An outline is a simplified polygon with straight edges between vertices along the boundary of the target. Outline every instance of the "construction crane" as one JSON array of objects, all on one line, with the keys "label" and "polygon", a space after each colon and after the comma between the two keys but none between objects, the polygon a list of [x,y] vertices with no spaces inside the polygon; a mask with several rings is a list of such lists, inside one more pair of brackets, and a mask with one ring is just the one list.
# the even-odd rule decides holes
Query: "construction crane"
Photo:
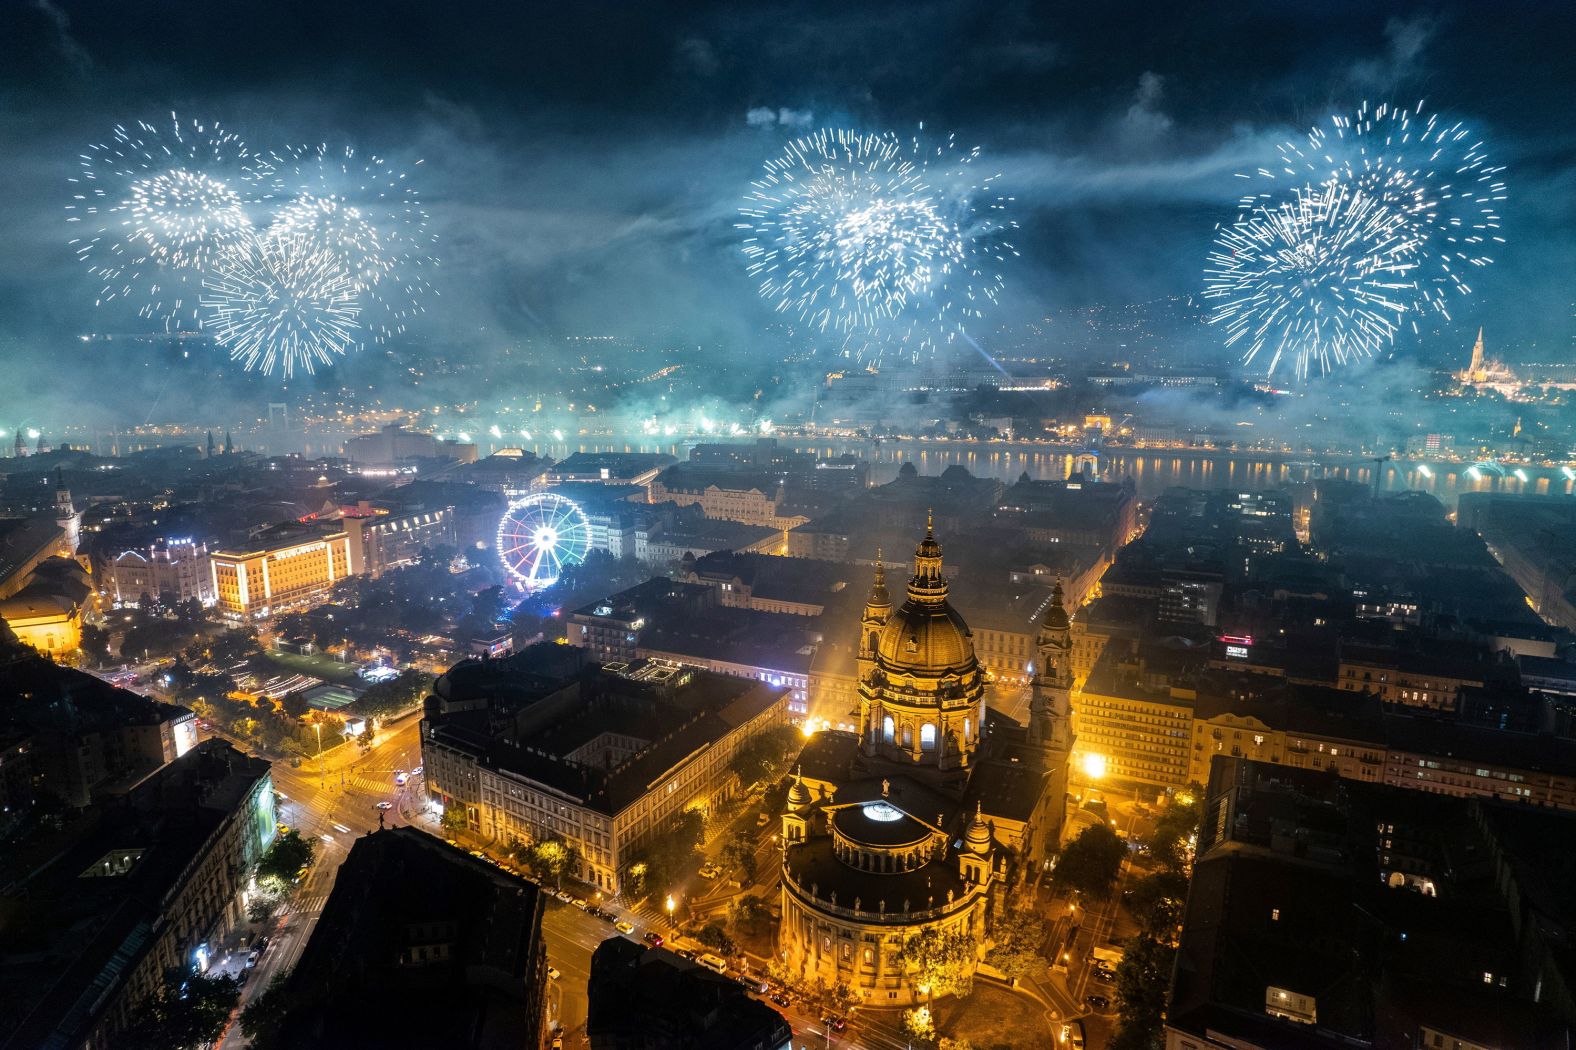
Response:
[{"label": "construction crane", "polygon": [[1372,461],[1375,465],[1374,472],[1373,494],[1376,499],[1380,494],[1381,487],[1384,474],[1384,464],[1392,459],[1392,454],[1386,454],[1378,457],[1372,457]]}]

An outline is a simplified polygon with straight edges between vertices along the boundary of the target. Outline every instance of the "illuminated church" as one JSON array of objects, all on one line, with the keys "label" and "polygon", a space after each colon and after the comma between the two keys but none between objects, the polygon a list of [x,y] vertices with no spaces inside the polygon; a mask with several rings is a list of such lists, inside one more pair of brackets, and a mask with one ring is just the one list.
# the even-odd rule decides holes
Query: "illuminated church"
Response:
[{"label": "illuminated church", "polygon": [[850,986],[864,1003],[876,1006],[908,1005],[925,997],[897,957],[904,941],[930,926],[973,939],[978,959],[986,949],[990,916],[1007,890],[1039,868],[1060,834],[1071,740],[1068,703],[1071,685],[1069,624],[1059,584],[1042,617],[1027,725],[986,707],[985,679],[968,626],[950,604],[940,544],[928,526],[901,606],[894,609],[880,564],[862,615],[858,651],[858,732],[821,731],[804,746],[782,821],[784,849],[779,953],[788,969],[800,981]]}]

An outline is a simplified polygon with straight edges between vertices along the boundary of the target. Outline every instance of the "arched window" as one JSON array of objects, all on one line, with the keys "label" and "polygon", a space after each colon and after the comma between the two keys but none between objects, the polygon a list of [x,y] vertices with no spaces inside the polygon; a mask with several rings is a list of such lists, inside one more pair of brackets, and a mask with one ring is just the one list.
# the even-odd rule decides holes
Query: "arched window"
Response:
[{"label": "arched window", "polygon": [[921,748],[926,751],[933,750],[936,746],[937,734],[935,725],[930,723],[925,723],[921,728]]},{"label": "arched window", "polygon": [[894,742],[895,732],[895,723],[893,717],[887,715],[882,722],[882,738],[884,743],[891,744]]},{"label": "arched window", "polygon": [[902,732],[902,746],[909,749],[912,745],[912,729],[911,725],[904,725]]},{"label": "arched window", "polygon": [[871,652],[876,652],[878,645],[878,635],[876,631],[871,631],[868,636],[868,650]]}]

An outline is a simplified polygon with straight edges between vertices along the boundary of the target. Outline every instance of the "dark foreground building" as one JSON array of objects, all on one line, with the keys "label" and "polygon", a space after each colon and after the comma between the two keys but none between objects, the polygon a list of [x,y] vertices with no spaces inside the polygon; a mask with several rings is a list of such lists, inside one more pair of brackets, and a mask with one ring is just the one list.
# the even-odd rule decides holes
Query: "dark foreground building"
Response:
[{"label": "dark foreground building", "polygon": [[1576,1027],[1576,970],[1570,950],[1576,930],[1576,818],[1541,808],[1351,782],[1332,774],[1236,759],[1214,762],[1166,1025],[1166,1050],[1328,1050],[1443,1048],[1447,1050],[1538,1050],[1569,1047]]},{"label": "dark foreground building", "polygon": [[313,1048],[431,1047],[518,1050],[542,1045],[546,962],[541,927],[544,899],[532,883],[498,869],[414,828],[383,829],[357,840],[341,869],[316,930],[283,988],[269,993],[284,996],[284,1020],[276,1038],[267,1039],[266,1047]]},{"label": "dark foreground building", "polygon": [[784,1018],[770,1007],[748,996],[740,985],[663,949],[650,949],[620,936],[606,939],[593,954],[588,990],[587,1036],[592,1050],[791,1050],[792,1032]]}]

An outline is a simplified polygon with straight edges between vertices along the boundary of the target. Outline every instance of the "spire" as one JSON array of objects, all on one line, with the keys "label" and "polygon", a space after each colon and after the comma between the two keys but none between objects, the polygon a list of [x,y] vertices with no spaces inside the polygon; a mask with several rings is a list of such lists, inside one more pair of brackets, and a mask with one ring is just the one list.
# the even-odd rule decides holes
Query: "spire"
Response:
[{"label": "spire", "polygon": [[867,604],[867,616],[869,610],[890,609],[891,603],[890,595],[887,588],[882,553],[878,547],[873,581]]},{"label": "spire", "polygon": [[1473,348],[1469,371],[1474,374],[1483,371],[1485,350],[1484,341],[1484,329],[1480,326]]},{"label": "spire", "polygon": [[909,598],[916,601],[945,601],[947,588],[942,572],[942,549],[934,534],[933,512],[927,511],[927,526],[925,536],[915,550],[915,570],[909,586]]},{"label": "spire", "polygon": [[989,852],[991,847],[991,834],[982,814],[982,804],[977,801],[976,806],[976,812],[965,835],[964,843],[966,848],[973,853],[983,855]]},{"label": "spire", "polygon": [[788,804],[795,807],[801,807],[807,805],[810,801],[810,795],[802,780],[802,764],[795,772],[794,780],[787,797]]},{"label": "spire", "polygon": [[1040,627],[1053,631],[1065,631],[1071,626],[1066,610],[1064,592],[1060,575],[1058,574],[1051,597],[1041,621]]},{"label": "spire", "polygon": [[225,434],[224,445],[224,452],[227,456],[233,452],[233,445],[230,432],[227,430]]}]

